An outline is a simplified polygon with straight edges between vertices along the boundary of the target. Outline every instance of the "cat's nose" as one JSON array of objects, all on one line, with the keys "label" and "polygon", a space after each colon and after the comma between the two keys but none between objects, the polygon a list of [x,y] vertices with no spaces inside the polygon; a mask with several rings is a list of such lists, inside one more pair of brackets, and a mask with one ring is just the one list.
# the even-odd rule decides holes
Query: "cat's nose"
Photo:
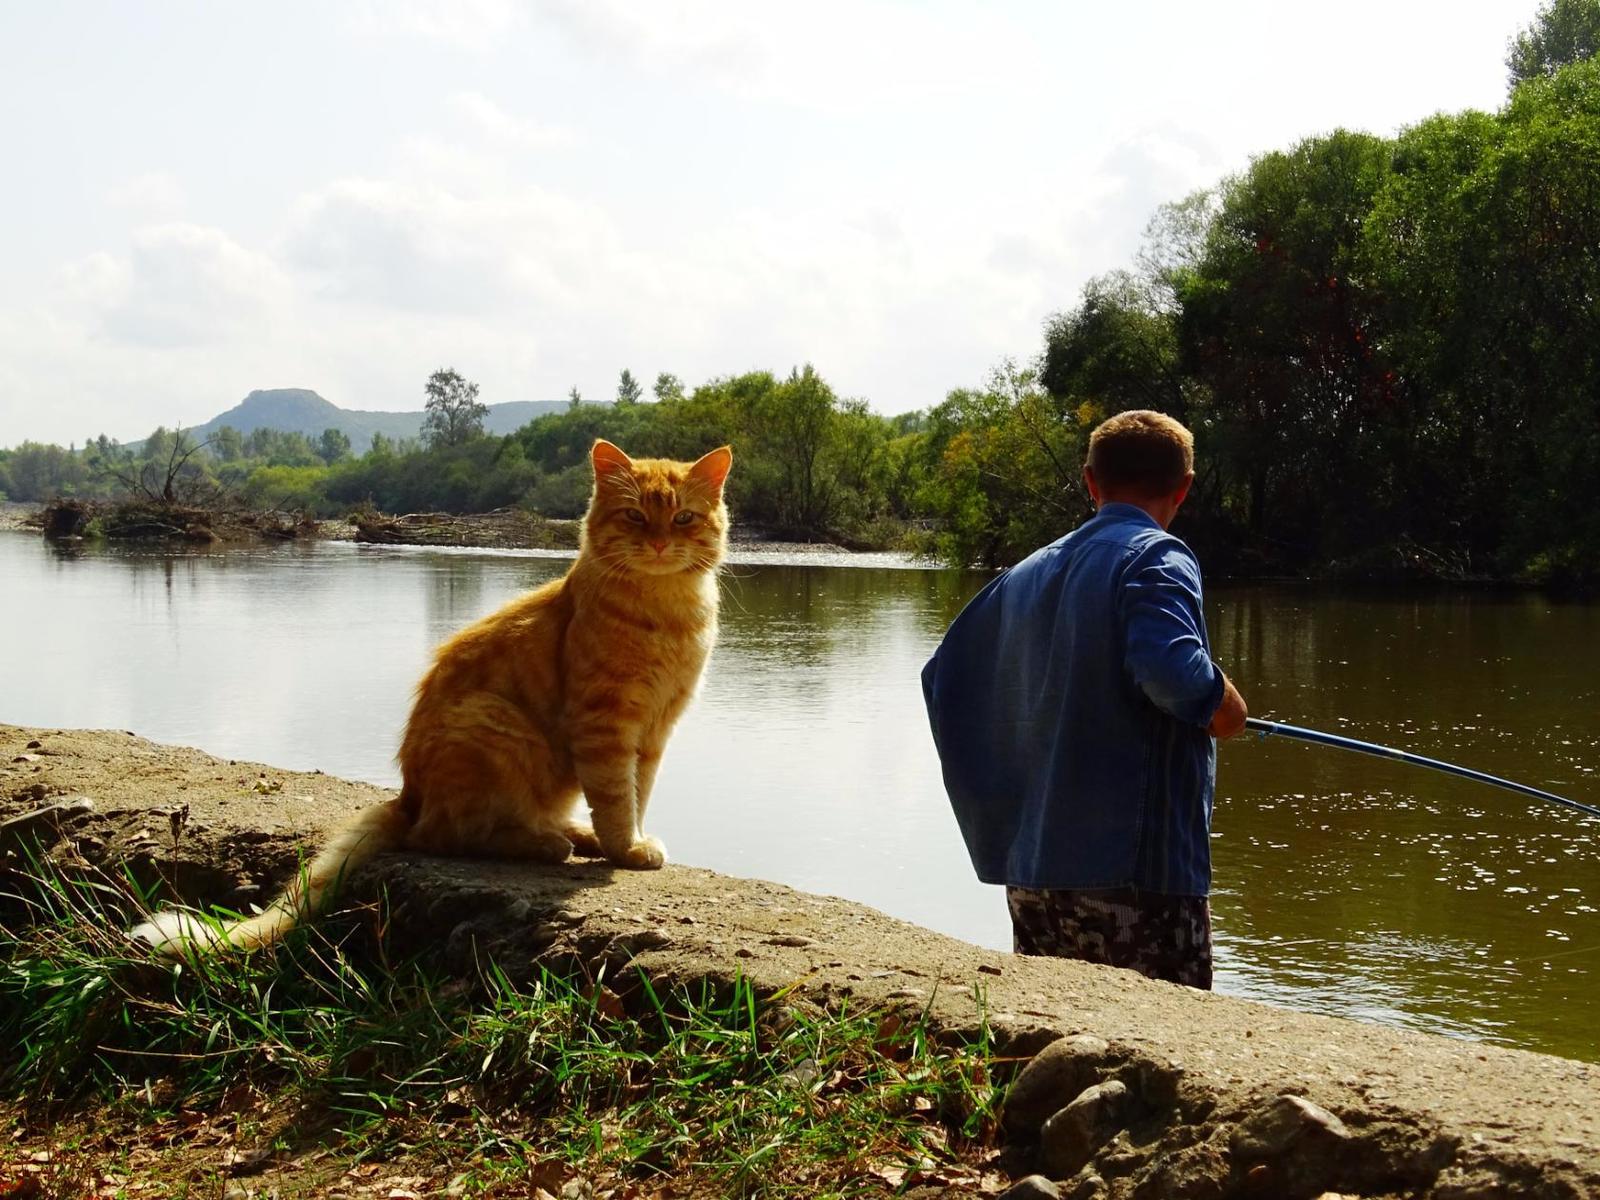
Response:
[{"label": "cat's nose", "polygon": [[663,555],[668,543],[664,540],[651,540],[650,544],[655,550],[658,556]]}]

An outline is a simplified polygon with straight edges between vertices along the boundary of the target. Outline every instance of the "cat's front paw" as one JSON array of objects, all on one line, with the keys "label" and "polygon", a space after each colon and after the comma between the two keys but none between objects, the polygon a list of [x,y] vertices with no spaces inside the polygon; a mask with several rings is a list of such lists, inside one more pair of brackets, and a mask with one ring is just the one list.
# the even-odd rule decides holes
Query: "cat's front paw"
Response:
[{"label": "cat's front paw", "polygon": [[647,835],[635,842],[620,856],[612,860],[618,865],[631,869],[652,870],[661,868],[666,860],[665,848],[659,839],[653,836]]},{"label": "cat's front paw", "polygon": [[573,853],[585,857],[600,857],[604,854],[600,842],[592,826],[579,822],[572,822],[562,831],[572,844]]}]

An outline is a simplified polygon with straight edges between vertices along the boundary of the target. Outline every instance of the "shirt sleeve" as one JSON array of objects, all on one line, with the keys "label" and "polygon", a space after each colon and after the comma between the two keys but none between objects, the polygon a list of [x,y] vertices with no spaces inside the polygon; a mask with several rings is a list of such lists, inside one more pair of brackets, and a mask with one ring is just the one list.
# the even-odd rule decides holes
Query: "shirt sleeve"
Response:
[{"label": "shirt sleeve", "polygon": [[1123,584],[1126,647],[1125,664],[1129,674],[1150,701],[1176,719],[1203,728],[1208,726],[1220,705],[1224,688],[1223,674],[1208,655],[1198,564],[1186,547],[1174,540],[1159,543],[1135,557]]}]

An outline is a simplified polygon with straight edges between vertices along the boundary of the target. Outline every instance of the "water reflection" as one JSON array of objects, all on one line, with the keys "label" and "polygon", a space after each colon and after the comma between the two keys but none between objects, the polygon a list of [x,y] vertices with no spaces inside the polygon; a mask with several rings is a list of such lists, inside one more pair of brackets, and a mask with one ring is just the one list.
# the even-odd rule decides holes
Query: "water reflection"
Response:
[{"label": "water reflection", "polygon": [[[1380,760],[1281,741],[1230,743],[1221,754],[1215,849],[1219,987],[1236,994],[1593,1058],[1600,995],[1600,824],[1553,806]],[[463,624],[566,569],[562,557],[322,545],[179,554],[53,550],[34,538],[0,535],[0,601],[13,634],[0,645],[0,719],[29,724],[125,728],[235,757],[395,783],[392,758],[412,686],[432,647]],[[880,566],[841,568],[762,557],[736,562],[724,581],[723,635],[702,693],[669,749],[651,819],[679,860],[850,897],[977,942],[1003,948],[1009,936],[999,892],[975,883],[946,806],[921,706],[917,672],[946,625],[986,576]],[[1259,713],[1395,744],[1592,801],[1600,797],[1600,732],[1594,720],[1600,664],[1600,609],[1516,595],[1444,594],[1390,598],[1298,588],[1213,588],[1209,613],[1216,650]]]}]

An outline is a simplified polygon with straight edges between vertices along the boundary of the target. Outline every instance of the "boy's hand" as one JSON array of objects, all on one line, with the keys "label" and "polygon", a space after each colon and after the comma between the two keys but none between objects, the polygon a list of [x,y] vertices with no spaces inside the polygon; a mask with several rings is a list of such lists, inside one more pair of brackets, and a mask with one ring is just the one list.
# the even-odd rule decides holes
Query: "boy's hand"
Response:
[{"label": "boy's hand", "polygon": [[1216,739],[1228,739],[1243,731],[1248,713],[1246,703],[1231,681],[1224,674],[1224,690],[1222,700],[1206,731]]}]

